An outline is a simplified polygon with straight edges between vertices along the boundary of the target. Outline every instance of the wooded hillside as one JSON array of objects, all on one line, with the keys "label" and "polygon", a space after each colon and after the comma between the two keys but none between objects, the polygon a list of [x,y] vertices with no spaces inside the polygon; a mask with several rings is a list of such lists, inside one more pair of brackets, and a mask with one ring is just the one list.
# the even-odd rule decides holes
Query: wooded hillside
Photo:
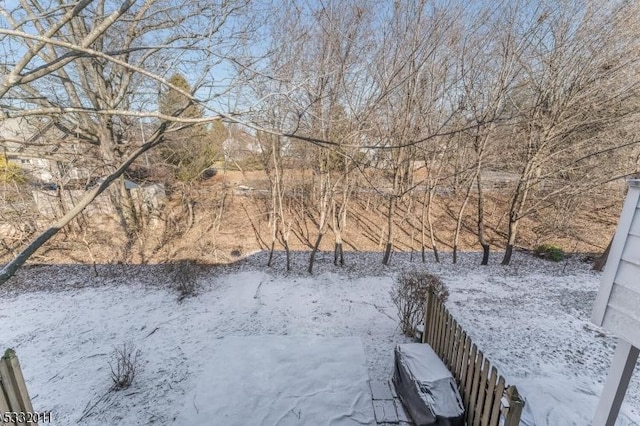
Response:
[{"label": "wooded hillside", "polygon": [[[500,262],[509,265],[514,247],[554,243],[569,251],[601,251],[607,246],[624,192],[624,178],[639,173],[640,3],[623,1],[525,1],[481,2],[412,0],[374,3],[365,0],[281,1],[274,4],[244,0],[218,2],[202,1],[77,1],[43,10],[39,2],[27,0],[17,9],[2,8],[0,42],[7,53],[0,89],[4,120],[28,120],[29,136],[1,132],[6,161],[0,183],[4,200],[0,214],[4,260],[13,260],[1,273],[4,281],[37,250],[41,260],[164,262],[180,256],[220,262],[255,249],[310,250],[309,273],[318,250],[332,250],[339,265],[346,250],[381,251],[381,261],[388,265],[395,250],[414,251],[418,260],[438,259],[441,251],[472,250],[483,250],[486,264],[493,249],[500,249]],[[14,169],[25,158],[50,159],[51,183]],[[32,196],[45,185],[59,204],[54,215],[43,215]],[[149,198],[143,187],[149,183],[165,185],[166,198]],[[111,208],[89,210],[85,208],[101,197]]]}]

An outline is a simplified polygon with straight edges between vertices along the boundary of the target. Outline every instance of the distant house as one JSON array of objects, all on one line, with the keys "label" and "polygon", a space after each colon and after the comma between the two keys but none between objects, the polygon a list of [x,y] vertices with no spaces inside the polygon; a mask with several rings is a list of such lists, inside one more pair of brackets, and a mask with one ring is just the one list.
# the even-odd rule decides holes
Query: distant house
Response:
[{"label": "distant house", "polygon": [[[45,122],[19,118],[0,121],[0,153],[27,173],[32,187],[33,200],[39,212],[45,217],[60,217],[83,196],[87,188],[92,186],[104,178],[97,151],[98,147],[75,138],[55,127],[52,122]],[[149,214],[160,209],[165,204],[166,198],[164,184],[158,183],[144,185],[127,180],[125,186],[136,202],[140,212]],[[116,214],[115,210],[106,195],[102,195],[87,208],[86,212],[93,213]]]},{"label": "distant house", "polygon": [[24,118],[13,118],[0,121],[0,144],[1,154],[14,163],[19,165],[32,179],[33,183],[39,184],[64,183],[89,179],[92,175],[92,159],[95,159],[95,148],[86,143],[76,140],[58,129],[50,122],[43,122],[39,120],[28,120]]},{"label": "distant house", "polygon": [[[45,217],[54,218],[62,216],[85,195],[86,191],[81,189],[39,188],[33,188],[32,193],[33,199],[39,213]],[[126,180],[125,185],[130,193],[139,214],[148,217],[156,217],[166,203],[166,196],[165,185],[159,183],[142,185]],[[83,211],[88,215],[106,215],[116,217],[117,211],[106,195],[103,194],[97,198]]]},{"label": "distant house", "polygon": [[252,135],[235,126],[231,126],[229,129],[229,135],[222,143],[222,148],[225,162],[239,162],[255,156],[261,153],[261,148],[257,139]]}]

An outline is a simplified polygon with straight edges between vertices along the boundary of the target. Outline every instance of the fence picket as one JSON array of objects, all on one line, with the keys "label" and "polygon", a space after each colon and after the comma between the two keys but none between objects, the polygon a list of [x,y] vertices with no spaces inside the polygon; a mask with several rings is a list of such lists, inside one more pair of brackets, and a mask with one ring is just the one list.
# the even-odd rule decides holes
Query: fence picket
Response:
[{"label": "fence picket", "polygon": [[428,339],[432,336],[433,332],[434,302],[435,296],[432,292],[428,292],[427,296],[427,300],[425,304],[425,313],[423,333],[422,339],[422,343],[429,343]]},{"label": "fence picket", "polygon": [[473,426],[480,426],[485,400],[486,388],[488,375],[490,367],[489,361],[485,358],[482,370],[482,374],[480,374],[480,380],[478,394],[475,407],[474,421]]},{"label": "fence picket", "polygon": [[18,359],[12,351],[5,359],[8,368],[19,396],[20,401],[19,402],[23,412],[34,412],[31,402],[20,366]]},{"label": "fence picket", "polygon": [[439,355],[444,362],[444,357],[446,345],[448,334],[447,335],[448,329],[448,325],[446,313],[446,311],[443,307],[442,312],[442,318],[441,335],[439,349]]},{"label": "fence picket", "polygon": [[[0,360],[0,375],[2,378],[3,389],[6,394],[10,409],[9,411],[23,411],[20,402],[20,396],[17,388],[12,377],[8,366],[5,357],[1,357]],[[27,425],[23,422],[16,422],[16,425],[23,426]]]},{"label": "fence picket", "polygon": [[467,422],[469,426],[473,425],[473,422],[475,418],[475,411],[476,403],[478,399],[479,388],[481,379],[480,377],[482,372],[482,365],[484,358],[482,351],[478,350],[477,355],[474,374],[468,413],[469,418],[468,422]]},{"label": "fence picket", "polygon": [[[18,359],[15,353],[12,349],[8,349],[0,359],[0,413],[7,412],[33,412],[33,408],[26,387]],[[15,422],[9,424],[28,425],[35,425],[36,423]],[[4,424],[1,418],[0,424]]]},{"label": "fence picket", "polygon": [[[9,412],[11,411],[3,390],[3,383],[1,377],[0,379],[0,413],[4,413]],[[2,418],[0,418],[0,425],[4,425],[5,424],[2,420]]]},{"label": "fence picket", "polygon": [[467,412],[471,411],[470,408],[472,405],[471,401],[472,387],[475,372],[477,353],[477,347],[475,343],[471,343],[471,350],[469,356],[469,371],[468,369],[463,399]]},{"label": "fence picket", "polygon": [[444,307],[440,308],[441,313],[440,322],[440,338],[438,342],[438,355],[440,355],[440,358],[444,358],[444,343],[446,338],[447,330],[447,318]]},{"label": "fence picket", "polygon": [[19,402],[17,394],[14,389],[8,370],[3,357],[0,360],[0,377],[2,377],[3,389],[6,395],[8,403],[10,407],[10,411],[14,410],[17,407],[19,407]]},{"label": "fence picket", "polygon": [[509,386],[507,389],[506,394],[509,405],[509,408],[505,416],[505,421],[504,426],[519,426],[521,414],[524,403],[520,397],[516,387],[514,386]]},{"label": "fence picket", "polygon": [[448,312],[449,332],[449,341],[447,347],[447,351],[446,356],[447,360],[446,364],[447,364],[451,372],[453,372],[452,356],[456,339],[456,334],[455,336],[456,329],[455,324],[456,326],[455,320],[452,315]]},{"label": "fence picket", "polygon": [[505,389],[505,381],[504,377],[500,376],[494,393],[494,400],[492,414],[491,412],[491,417],[489,422],[489,426],[498,426],[499,424],[501,403],[501,399],[504,393]]},{"label": "fence picket", "polygon": [[433,343],[434,337],[436,332],[437,314],[437,308],[440,304],[435,295],[435,294],[431,293],[430,306],[429,304],[430,314],[430,323],[429,334],[428,338],[429,338],[431,343]]},{"label": "fence picket", "polygon": [[493,402],[494,394],[497,378],[497,370],[495,366],[491,368],[491,372],[487,387],[481,422],[481,426],[488,426],[490,418],[491,412],[493,409]]},{"label": "fence picket", "polygon": [[456,376],[456,371],[457,347],[459,336],[459,328],[457,323],[454,318],[452,321],[452,331],[453,329],[451,346],[449,354],[449,362],[451,366],[451,372],[455,379]]},{"label": "fence picket", "polygon": [[447,312],[446,315],[447,327],[445,344],[443,358],[444,363],[446,364],[449,370],[451,370],[450,356],[451,346],[454,339],[453,332],[452,323],[452,319],[451,315]]},{"label": "fence picket", "polygon": [[463,369],[462,361],[463,357],[466,334],[460,325],[458,323],[458,331],[457,346],[455,362],[454,361],[455,369],[455,375],[457,383],[461,382],[462,371]]},{"label": "fence picket", "polygon": [[442,332],[442,323],[443,319],[442,314],[442,304],[438,304],[435,310],[436,316],[436,331],[434,337],[432,348],[439,356],[440,354],[440,343]]},{"label": "fence picket", "polygon": [[[470,338],[466,334],[466,332],[462,332],[465,338],[463,348],[463,354],[461,366],[461,375],[459,385],[460,391],[462,395],[466,388],[467,377],[468,373],[471,369],[469,362],[469,357],[471,349],[470,346]],[[463,397],[464,400],[464,394]]]},{"label": "fence picket", "polygon": [[452,369],[451,371],[457,382],[459,379],[459,371],[458,356],[460,349],[460,340],[462,331],[458,323],[454,318],[455,334],[455,339],[453,343],[451,354],[451,359]]},{"label": "fence picket", "polygon": [[447,363],[447,355],[451,337],[450,334],[450,318],[447,311],[445,310],[444,314],[445,328],[443,345],[442,350],[442,361],[449,367]]}]

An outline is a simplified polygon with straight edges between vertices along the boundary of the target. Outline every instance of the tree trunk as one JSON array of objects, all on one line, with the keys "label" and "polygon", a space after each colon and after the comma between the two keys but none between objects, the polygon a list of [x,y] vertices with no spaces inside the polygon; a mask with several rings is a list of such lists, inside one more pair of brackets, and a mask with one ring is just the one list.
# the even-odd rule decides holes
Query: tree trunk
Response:
[{"label": "tree trunk", "polygon": [[286,270],[289,271],[291,270],[290,253],[290,251],[287,239],[282,234],[282,240],[285,251],[286,257]]},{"label": "tree trunk", "polygon": [[471,185],[466,192],[465,198],[458,212],[458,216],[456,220],[456,226],[454,234],[453,243],[453,263],[456,264],[457,262],[457,256],[459,237],[461,231],[462,221],[463,215],[470,196]]},{"label": "tree trunk", "polygon": [[186,202],[186,204],[188,212],[188,219],[187,230],[189,230],[193,227],[195,219],[194,207],[195,203],[189,196]]},{"label": "tree trunk", "polygon": [[[67,214],[68,210],[66,203],[64,199],[64,189],[63,185],[61,181],[60,181],[56,183],[57,188],[56,193],[57,198],[60,209],[60,213],[61,213],[59,217],[62,217]],[[56,217],[58,217],[57,214],[58,213],[56,210]]]},{"label": "tree trunk", "polygon": [[434,189],[429,191],[427,210],[427,220],[429,231],[432,248],[434,254],[435,262],[438,263],[440,262],[439,255],[435,238],[435,234],[433,226],[433,223],[431,215],[431,207],[433,199],[433,193]]},{"label": "tree trunk", "polygon": [[508,234],[508,240],[503,259],[501,263],[503,265],[509,265],[510,263],[516,238],[517,230],[520,218],[515,218],[514,220],[510,219]]},{"label": "tree trunk", "polygon": [[272,241],[268,259],[267,266],[270,267],[272,266],[272,262],[274,251],[275,245],[275,241],[276,240]]},{"label": "tree trunk", "polygon": [[319,233],[317,237],[316,241],[310,255],[309,263],[308,268],[308,273],[311,274],[313,273],[313,268],[315,257],[322,239],[323,237],[323,233]]},{"label": "tree trunk", "polygon": [[267,266],[271,268],[278,232],[278,218],[275,211],[275,203],[269,218],[270,221],[271,233],[271,243],[268,261]]},{"label": "tree trunk", "polygon": [[382,262],[384,266],[389,265],[393,243],[393,218],[395,202],[395,197],[390,195],[388,208],[387,227],[387,240],[385,248],[384,256]]},{"label": "tree trunk", "polygon": [[336,266],[341,265],[339,266],[344,266],[343,246],[343,242],[338,242],[335,244],[334,251],[334,265]]},{"label": "tree trunk", "polygon": [[[129,192],[126,188],[125,178],[122,173],[116,179],[109,191],[109,197],[119,219],[122,228],[125,232],[129,243],[132,239],[134,235],[139,229],[139,225],[133,201]],[[102,128],[99,136],[100,142],[100,151],[102,159],[110,168],[122,162],[119,154],[117,154],[118,146],[108,125],[106,128]]]},{"label": "tree trunk", "polygon": [[612,244],[613,240],[613,236],[609,241],[608,245],[602,255],[597,258],[594,262],[593,265],[592,270],[598,271],[602,271],[604,268],[608,259],[609,254]]},{"label": "tree trunk", "polygon": [[482,174],[478,173],[476,181],[477,181],[478,199],[478,238],[479,242],[482,247],[483,251],[483,255],[481,265],[488,265],[489,258],[490,252],[490,246],[486,240],[485,234],[484,213],[484,198],[483,189],[481,181],[481,175]]},{"label": "tree trunk", "polygon": [[507,244],[505,251],[505,253],[503,259],[501,263],[503,265],[509,265],[509,264],[511,260],[513,249],[513,245],[511,244]]},{"label": "tree trunk", "polygon": [[426,209],[427,195],[427,190],[425,187],[425,192],[423,198],[421,213],[421,218],[420,222],[421,228],[421,255],[422,263],[426,263],[426,247],[425,218]]},{"label": "tree trunk", "polygon": [[286,270],[289,271],[291,270],[291,263],[290,252],[289,248],[288,243],[285,243],[286,262]]},{"label": "tree trunk", "polygon": [[346,223],[346,210],[343,210],[334,227],[335,242],[334,249],[334,265],[337,266],[340,264],[340,266],[344,266],[343,247],[342,234],[342,230]]},{"label": "tree trunk", "polygon": [[345,218],[344,213],[341,218],[337,218],[335,214],[333,218],[338,219],[335,221],[334,230],[335,239],[334,250],[334,266],[338,266],[339,263],[342,267],[344,264],[344,259],[342,253],[342,228],[345,223],[341,219]]},{"label": "tree trunk", "polygon": [[483,253],[482,259],[481,261],[481,265],[488,265],[488,263],[490,255],[490,245],[488,244],[484,244],[486,245],[482,245]]},{"label": "tree trunk", "polygon": [[440,261],[438,248],[434,245],[432,249],[432,250],[434,254],[434,258],[436,263],[439,263]]},{"label": "tree trunk", "polygon": [[411,242],[410,255],[410,262],[413,262],[414,251],[415,237],[415,227],[412,226]]},{"label": "tree trunk", "polygon": [[509,265],[516,239],[518,227],[521,218],[521,214],[529,193],[531,174],[537,169],[539,170],[535,163],[535,158],[531,158],[527,163],[522,173],[514,194],[509,213],[508,239],[504,257],[501,263],[503,265]]},{"label": "tree trunk", "polygon": [[382,265],[388,266],[390,261],[392,249],[392,243],[390,243],[388,242],[385,247],[385,250],[382,263],[384,264]]}]

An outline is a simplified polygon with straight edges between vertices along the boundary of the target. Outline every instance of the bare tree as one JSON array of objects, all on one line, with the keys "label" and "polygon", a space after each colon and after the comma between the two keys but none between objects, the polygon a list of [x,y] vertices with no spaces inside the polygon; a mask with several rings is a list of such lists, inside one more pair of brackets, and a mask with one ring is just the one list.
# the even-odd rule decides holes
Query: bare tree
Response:
[{"label": "bare tree", "polygon": [[287,209],[285,197],[284,169],[283,158],[283,143],[282,138],[277,136],[258,133],[258,139],[261,149],[261,155],[265,172],[268,178],[269,184],[268,214],[270,234],[269,247],[269,257],[267,262],[267,266],[272,266],[273,258],[276,242],[280,242],[285,249],[287,258],[286,265],[286,269],[290,270],[289,236],[291,231],[291,224],[285,213]]},{"label": "bare tree", "polygon": [[254,107],[251,120],[259,129],[270,129],[270,131],[258,130],[256,134],[259,145],[261,162],[268,179],[269,195],[267,203],[269,228],[269,256],[267,265],[271,267],[277,242],[284,248],[286,256],[286,269],[291,270],[290,240],[293,224],[293,215],[291,215],[291,205],[294,201],[291,192],[291,186],[286,178],[287,160],[295,147],[291,138],[299,126],[300,117],[297,111],[299,101],[296,97],[295,89],[300,78],[298,62],[302,56],[303,42],[306,38],[305,32],[301,29],[303,22],[300,18],[300,10],[293,7],[274,10],[274,20],[277,24],[268,27],[271,44],[269,49],[274,53],[268,57],[263,65],[258,64],[255,77],[250,82],[249,87],[251,91],[249,98],[256,98],[261,100]]},{"label": "bare tree", "polygon": [[379,111],[377,129],[381,139],[380,147],[383,151],[381,166],[388,170],[389,188],[384,191],[387,202],[387,232],[383,263],[389,264],[394,240],[394,225],[393,220],[398,202],[402,201],[404,196],[415,189],[414,175],[417,146],[422,143],[437,143],[435,136],[449,128],[451,119],[458,108],[449,101],[449,90],[457,75],[450,68],[455,62],[449,53],[455,51],[456,35],[455,22],[460,10],[454,7],[444,10],[432,8],[425,1],[412,1],[405,4],[395,3],[392,14],[382,34],[381,47],[376,57],[375,78],[379,95]]},{"label": "bare tree", "polygon": [[[364,1],[289,2],[279,8],[248,1],[82,0],[44,4],[35,0],[20,0],[19,8],[0,7],[0,39],[5,59],[0,65],[0,103],[4,118],[26,118],[39,129],[44,141],[58,151],[57,158],[41,144],[20,142],[34,155],[63,161],[74,149],[100,180],[91,182],[85,196],[75,203],[64,204],[57,220],[21,252],[12,246],[16,258],[0,273],[0,283],[6,281],[24,261],[103,192],[110,195],[130,244],[144,225],[124,183],[124,172],[145,152],[196,127],[223,120],[242,124],[259,139],[270,191],[268,202],[271,255],[278,243],[284,246],[290,268],[290,237],[297,219],[305,234],[301,241],[312,249],[308,270],[313,271],[314,258],[328,232],[334,231],[334,263],[343,263],[342,247],[356,182],[384,201],[384,224],[380,228],[384,264],[388,264],[403,235],[411,239],[411,251],[419,231],[424,262],[429,244],[438,260],[436,208],[441,204],[454,206],[452,242],[455,260],[463,240],[470,202],[477,193],[477,235],[486,265],[490,251],[485,229],[485,172],[495,170],[518,174],[507,194],[496,194],[496,203],[508,219],[504,264],[509,264],[524,218],[541,218],[548,212],[577,211],[582,193],[637,171],[639,83],[638,3],[562,0],[553,7],[538,1],[467,4],[463,2],[442,3],[419,0],[385,3],[379,9]],[[257,43],[251,43],[247,26],[262,18],[271,20]],[[159,94],[176,93],[181,105],[159,107]],[[293,164],[314,182],[293,185]],[[168,76],[184,74],[184,84],[174,84]],[[45,141],[49,130],[65,137]],[[569,225],[558,220],[558,233]]]},{"label": "bare tree", "polygon": [[[637,93],[639,80],[628,76],[638,74],[638,40],[635,36],[637,22],[628,18],[637,14],[637,4],[610,5],[596,4],[584,5],[564,2],[558,7],[550,8],[540,7],[528,19],[533,31],[533,39],[518,56],[519,65],[523,68],[522,76],[511,95],[513,111],[518,114],[518,135],[515,140],[520,148],[521,167],[520,176],[510,203],[506,251],[501,264],[509,264],[515,244],[521,219],[545,206],[551,198],[571,191],[576,187],[564,178],[570,170],[576,178],[582,162],[575,160],[602,150],[604,144],[609,147],[621,144],[621,140],[610,138],[608,133],[636,113],[629,103]],[[545,189],[541,184],[556,180],[552,188]]]},{"label": "bare tree", "polygon": [[[28,117],[50,123],[62,132],[74,135],[76,141],[92,147],[98,174],[103,176],[102,182],[89,191],[69,212],[26,247],[0,274],[0,283],[6,281],[33,252],[66,225],[112,183],[116,183],[111,194],[125,230],[130,236],[139,226],[130,196],[124,185],[123,173],[143,153],[161,143],[167,133],[189,126],[222,118],[218,113],[201,118],[188,118],[163,114],[157,110],[157,94],[160,87],[170,87],[195,102],[202,103],[194,94],[220,95],[220,91],[203,79],[215,65],[228,58],[241,47],[240,37],[244,32],[237,19],[232,19],[247,5],[245,1],[224,2],[220,4],[188,1],[178,3],[159,0],[151,0],[141,4],[131,1],[118,3],[82,1],[62,4],[56,9],[44,10],[38,1],[22,0],[19,9],[0,9],[3,24],[0,33],[9,49],[10,58],[3,66],[4,76],[0,85],[0,99],[6,117]],[[193,76],[201,72],[191,94],[167,82],[163,74],[188,63]],[[137,131],[141,123],[154,127],[141,142]]]},{"label": "bare tree", "polygon": [[470,35],[465,38],[462,48],[460,73],[463,86],[462,110],[470,130],[464,135],[472,148],[467,183],[462,202],[457,213],[453,242],[453,263],[457,260],[458,241],[465,209],[470,199],[474,186],[477,192],[477,237],[483,251],[481,265],[488,265],[490,249],[485,233],[484,211],[485,207],[484,191],[482,183],[482,174],[485,169],[487,152],[495,141],[497,127],[509,124],[509,118],[504,111],[507,97],[513,86],[520,69],[516,61],[518,55],[529,43],[526,32],[517,40],[517,18],[522,12],[520,4],[501,3],[498,7],[487,10],[477,16],[465,32]]},{"label": "bare tree", "polygon": [[[350,4],[341,2],[328,1],[322,3],[307,31],[311,38],[305,42],[314,47],[299,64],[309,67],[306,72],[311,84],[304,88],[305,111],[298,113],[302,118],[301,131],[312,135],[317,132],[324,140],[330,140],[340,144],[354,138],[350,131],[358,117],[349,108],[354,104],[353,100],[346,98],[353,93],[347,88],[355,83],[352,76],[358,72],[362,59],[363,32],[366,28],[365,10],[358,2]],[[343,210],[338,219],[333,212],[336,205],[334,201],[336,191],[340,182],[348,184],[348,159],[341,158],[347,154],[338,148],[328,149],[321,147],[314,147],[311,168],[314,172],[314,201],[316,213],[317,236],[309,258],[308,272],[312,273],[316,254],[334,216],[334,226],[345,225],[347,203],[345,197],[349,196],[349,188],[345,187],[342,192],[343,198],[339,208]],[[341,238],[339,229],[336,238]]]},{"label": "bare tree", "polygon": [[425,167],[424,190],[422,195],[420,224],[421,228],[421,259],[424,264],[426,261],[426,231],[428,230],[430,244],[436,263],[440,260],[432,214],[433,206],[440,180],[443,178],[443,170],[445,163],[441,158],[450,150],[447,142],[452,139],[447,137],[440,147],[427,146],[423,146],[421,152],[421,157]]}]

